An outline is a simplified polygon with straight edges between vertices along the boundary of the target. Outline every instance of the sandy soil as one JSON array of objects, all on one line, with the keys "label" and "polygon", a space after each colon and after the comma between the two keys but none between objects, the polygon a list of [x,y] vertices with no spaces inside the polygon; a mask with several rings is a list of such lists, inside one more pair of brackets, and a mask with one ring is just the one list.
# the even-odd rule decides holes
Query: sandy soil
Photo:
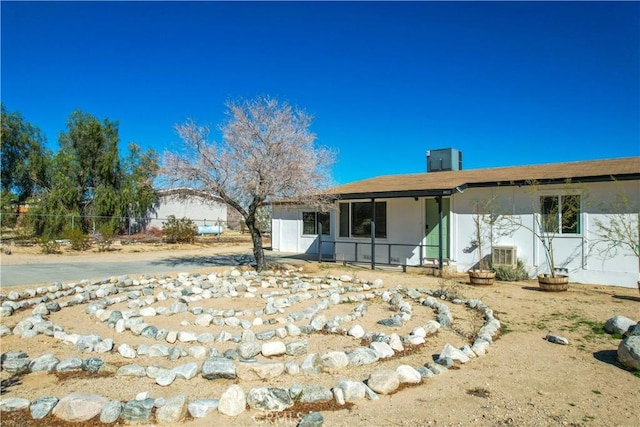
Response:
[{"label": "sandy soil", "polygon": [[[640,426],[640,378],[621,368],[615,358],[620,340],[600,331],[604,321],[619,314],[640,321],[640,298],[636,289],[571,284],[567,292],[549,293],[539,291],[535,282],[499,283],[489,287],[474,287],[467,284],[463,276],[444,281],[420,271],[401,272],[375,271],[308,262],[302,268],[311,276],[348,274],[363,280],[383,279],[385,288],[400,285],[417,288],[446,288],[466,298],[479,298],[492,308],[503,325],[502,334],[485,357],[474,359],[466,365],[374,401],[360,400],[346,410],[332,404],[319,407],[327,426],[490,426],[505,425],[530,426]],[[24,375],[19,382],[7,388],[3,396],[23,397],[32,400],[44,396],[62,397],[74,391],[95,393],[111,399],[132,400],[138,392],[149,391],[153,397],[168,397],[183,392],[190,399],[217,398],[234,380],[206,380],[198,376],[188,381],[177,380],[168,387],[161,387],[149,378],[121,381],[112,376],[58,375],[44,373]],[[365,380],[371,371],[403,364],[415,366],[431,362],[447,342],[459,347],[470,340],[483,321],[473,311],[449,304],[456,318],[454,328],[442,330],[416,352],[336,374],[282,376],[270,381],[236,381],[247,391],[254,387],[268,385],[286,387],[296,384],[314,383],[331,387],[341,379]],[[49,337],[40,336],[30,339],[8,336],[1,338],[1,352],[22,350],[32,358],[51,352],[61,360],[71,357],[101,357],[105,362],[118,366],[128,363],[115,352],[104,354],[82,353]],[[51,320],[63,326],[66,332],[96,333],[105,338],[111,336],[118,345],[124,342],[134,346],[150,341],[128,334],[120,334],[84,314],[84,306],[74,306],[50,315]],[[186,419],[183,426],[213,426],[296,425],[302,408],[295,406],[293,411],[265,416],[253,409],[233,418],[215,413],[202,420]],[[115,259],[162,256],[168,248],[157,247],[155,251],[130,250],[124,249],[110,254],[85,253],[48,256],[14,250],[11,256],[2,255],[2,263],[25,263],[61,257],[98,262],[107,256]],[[388,307],[374,300],[370,305],[367,317],[358,321],[365,329],[406,334],[415,326],[435,317],[432,311],[415,305],[412,321],[400,328],[381,327],[376,320],[389,316]],[[361,344],[347,336],[316,334],[309,336],[309,352],[321,352],[331,349],[346,351]],[[186,316],[155,316],[152,323],[158,327],[199,331],[195,326],[180,326],[181,320],[194,320]],[[194,361],[183,357],[176,362],[140,357],[132,363],[170,367]],[[215,300],[215,308],[246,308],[250,305],[260,306],[260,301],[236,300]],[[543,339],[550,332],[569,338],[569,346],[553,344]],[[24,425],[25,421],[2,412],[2,426]],[[25,310],[1,321],[10,327],[31,313]],[[195,255],[212,248],[182,246],[179,250]],[[37,425],[62,425],[50,416]],[[326,315],[354,309],[340,304]],[[220,352],[235,344],[214,343]],[[200,272],[220,271],[225,269],[211,268]],[[7,372],[2,372],[2,379],[8,378]]]}]

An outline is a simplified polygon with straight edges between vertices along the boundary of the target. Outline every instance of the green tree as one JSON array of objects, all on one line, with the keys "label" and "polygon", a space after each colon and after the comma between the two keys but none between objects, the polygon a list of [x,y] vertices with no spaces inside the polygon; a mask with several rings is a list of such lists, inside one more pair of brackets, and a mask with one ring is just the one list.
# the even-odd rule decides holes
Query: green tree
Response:
[{"label": "green tree", "polygon": [[8,112],[2,103],[1,108],[1,126],[0,141],[1,163],[1,202],[2,212],[10,215],[3,215],[3,226],[7,220],[12,224],[16,217],[18,208],[43,187],[47,185],[47,167],[51,154],[45,149],[45,139],[38,128],[25,121],[19,112]]},{"label": "green tree", "polygon": [[79,227],[85,233],[98,230],[109,233],[121,232],[126,226],[132,215],[141,216],[154,206],[155,200],[152,183],[158,168],[156,154],[151,150],[143,154],[136,144],[129,145],[130,153],[124,161],[120,158],[119,147],[118,123],[105,119],[101,122],[92,115],[78,110],[72,113],[67,122],[67,131],[60,134],[59,139],[60,149],[53,158],[50,184],[41,197],[34,220],[37,235],[56,236],[61,235],[66,228]]}]

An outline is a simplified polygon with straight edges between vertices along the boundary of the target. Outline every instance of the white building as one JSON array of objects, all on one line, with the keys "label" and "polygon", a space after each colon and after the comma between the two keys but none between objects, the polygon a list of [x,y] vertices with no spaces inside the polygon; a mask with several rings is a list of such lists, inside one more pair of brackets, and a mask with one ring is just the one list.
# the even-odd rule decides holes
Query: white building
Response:
[{"label": "white building", "polygon": [[158,190],[158,203],[156,207],[155,212],[150,215],[147,229],[152,228],[162,229],[164,223],[170,215],[174,215],[178,219],[187,218],[192,220],[198,227],[209,226],[217,226],[222,227],[222,230],[230,229],[239,230],[239,215],[235,210],[231,208],[221,199],[217,198],[213,199],[195,190],[173,189]]},{"label": "white building", "polygon": [[[327,212],[317,212],[303,206],[281,203],[273,205],[272,246],[274,251],[316,254],[321,251],[323,257],[340,261],[382,264],[417,266],[436,263],[441,269],[445,263],[458,272],[465,272],[478,264],[478,248],[475,244],[474,206],[487,200],[496,200],[493,213],[523,225],[494,233],[483,245],[483,254],[512,256],[511,261],[521,260],[530,274],[547,273],[549,269],[542,244],[534,235],[536,219],[545,214],[545,204],[557,203],[560,207],[568,200],[577,201],[579,208],[571,227],[562,227],[553,240],[555,269],[569,274],[571,282],[636,287],[639,279],[639,260],[630,248],[621,247],[616,251],[603,253],[606,243],[597,238],[598,222],[604,223],[621,215],[634,226],[636,239],[640,206],[640,157],[470,170],[461,170],[461,154],[453,149],[431,151],[427,173],[377,177],[343,185],[329,190],[336,198],[332,209]],[[564,225],[562,209],[558,209],[557,222]],[[616,203],[621,199],[626,200],[625,204]]]}]

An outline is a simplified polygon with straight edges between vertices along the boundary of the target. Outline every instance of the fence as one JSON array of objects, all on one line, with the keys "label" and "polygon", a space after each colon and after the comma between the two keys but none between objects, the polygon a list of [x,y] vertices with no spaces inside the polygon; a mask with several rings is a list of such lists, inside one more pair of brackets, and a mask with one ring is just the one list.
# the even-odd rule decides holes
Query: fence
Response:
[{"label": "fence", "polygon": [[[373,245],[369,242],[329,241],[320,239],[318,242],[319,247],[318,254],[318,261],[328,260],[346,263],[370,263],[374,269],[376,264],[382,265],[399,266],[405,268],[408,266],[440,268],[440,257],[427,257],[427,251],[429,248],[438,250],[438,245],[418,244],[390,243],[376,243]],[[450,261],[448,257],[443,254],[442,259],[442,265],[449,265]],[[337,252],[337,245],[341,247],[340,252]],[[330,258],[326,258],[327,253],[331,254]],[[344,248],[351,248],[351,250],[344,250]]]},{"label": "fence", "polygon": [[[89,224],[90,234],[95,234],[98,232],[100,223],[109,220],[117,219],[122,226],[121,229],[124,235],[132,235],[140,233],[156,234],[161,233],[163,223],[169,220],[169,218],[154,217],[152,218],[142,218],[136,219],[123,216],[106,216],[88,215],[82,216],[74,214],[59,215],[53,214],[38,214],[26,212],[17,213],[15,212],[0,212],[0,223],[3,229],[0,234],[8,229],[19,227],[28,222],[29,218],[56,218],[62,220],[64,229],[77,229],[82,223]],[[210,226],[214,226],[221,227],[222,230],[245,231],[243,222],[240,220],[230,221],[218,219],[213,220],[205,218],[189,218],[197,227]]]}]

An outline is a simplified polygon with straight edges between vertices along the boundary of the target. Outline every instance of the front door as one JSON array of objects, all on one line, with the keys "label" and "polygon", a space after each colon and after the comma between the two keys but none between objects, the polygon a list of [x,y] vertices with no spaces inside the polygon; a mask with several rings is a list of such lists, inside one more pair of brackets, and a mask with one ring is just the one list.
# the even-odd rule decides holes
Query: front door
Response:
[{"label": "front door", "polygon": [[[425,236],[424,243],[426,246],[425,257],[438,259],[439,255],[439,216],[437,198],[426,198],[425,215]],[[443,247],[442,254],[443,258],[449,258],[448,246],[449,238],[449,222],[450,200],[447,198],[442,198],[442,231]]]}]

